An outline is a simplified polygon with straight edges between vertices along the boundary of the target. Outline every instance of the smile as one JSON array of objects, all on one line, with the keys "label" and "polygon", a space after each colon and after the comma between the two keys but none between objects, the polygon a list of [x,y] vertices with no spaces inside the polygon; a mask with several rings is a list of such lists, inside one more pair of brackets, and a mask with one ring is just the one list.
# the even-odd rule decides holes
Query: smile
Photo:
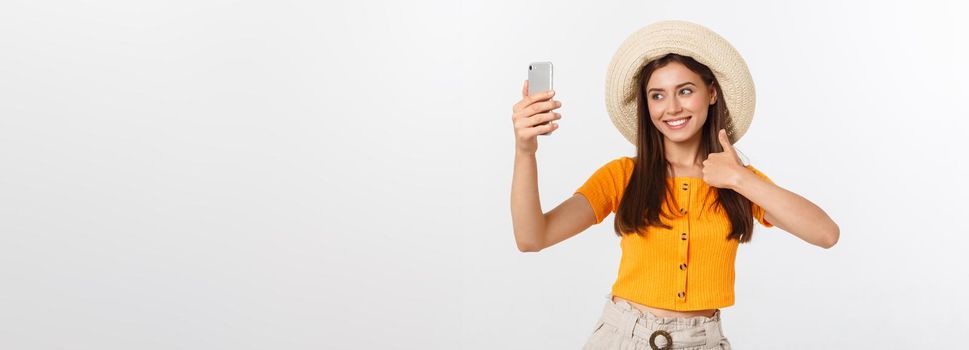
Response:
[{"label": "smile", "polygon": [[671,129],[678,129],[682,128],[686,125],[688,120],[692,118],[693,117],[689,117],[685,118],[672,121],[664,121],[670,128]]}]

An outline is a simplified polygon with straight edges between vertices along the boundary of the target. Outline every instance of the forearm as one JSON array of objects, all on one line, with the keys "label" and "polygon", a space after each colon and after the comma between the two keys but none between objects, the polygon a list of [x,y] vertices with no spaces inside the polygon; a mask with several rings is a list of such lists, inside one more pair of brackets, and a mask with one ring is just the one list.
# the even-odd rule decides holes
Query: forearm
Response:
[{"label": "forearm", "polygon": [[737,177],[732,189],[763,208],[770,214],[769,222],[809,243],[826,248],[833,246],[839,238],[839,229],[836,223],[819,207],[805,198],[761,178],[745,168]]},{"label": "forearm", "polygon": [[511,196],[511,212],[515,237],[519,250],[528,251],[541,246],[545,230],[545,218],[541,208],[538,190],[537,177],[537,164],[534,153],[520,153],[516,151]]}]

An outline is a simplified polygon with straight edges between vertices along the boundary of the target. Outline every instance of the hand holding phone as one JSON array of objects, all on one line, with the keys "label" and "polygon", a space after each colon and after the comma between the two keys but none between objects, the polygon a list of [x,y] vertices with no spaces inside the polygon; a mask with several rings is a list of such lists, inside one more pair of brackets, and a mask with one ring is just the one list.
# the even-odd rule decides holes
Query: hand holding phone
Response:
[{"label": "hand holding phone", "polygon": [[[561,107],[562,103],[551,98],[556,94],[551,88],[551,63],[544,62],[530,64],[529,80],[524,81],[521,92],[523,98],[514,104],[512,118],[516,135],[516,148],[519,153],[534,153],[537,149],[537,135],[547,135],[558,128],[558,124],[553,122],[561,118],[561,114],[552,111]],[[543,67],[537,71],[535,67]]]},{"label": "hand holding phone", "polygon": [[[553,67],[551,62],[545,61],[543,62],[533,62],[529,65],[528,78],[528,95],[531,96],[539,93],[543,93],[553,88],[552,82],[553,74]],[[549,125],[549,120],[544,122],[537,125]],[[546,132],[540,135],[548,135],[551,131]]]}]

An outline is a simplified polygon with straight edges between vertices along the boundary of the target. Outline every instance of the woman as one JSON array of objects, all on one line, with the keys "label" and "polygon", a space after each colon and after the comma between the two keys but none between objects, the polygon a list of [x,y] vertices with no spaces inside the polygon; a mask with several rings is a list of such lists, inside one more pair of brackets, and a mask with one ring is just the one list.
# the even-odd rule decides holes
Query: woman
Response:
[{"label": "woman", "polygon": [[776,226],[814,245],[829,249],[839,238],[839,227],[824,211],[806,199],[779,186],[753,166],[744,164],[733,145],[749,128],[754,108],[753,82],[742,56],[723,38],[705,27],[685,21],[659,21],[633,33],[618,49],[607,71],[607,108],[614,126],[637,148],[637,157],[616,157],[597,170],[573,195],[548,213],[542,213],[537,192],[535,153],[537,149],[537,135],[556,130],[561,102],[552,99],[554,91],[527,96],[527,80],[522,91],[523,98],[512,107],[517,147],[511,206],[516,240],[521,252],[536,252],[558,243],[604,220],[609,213],[616,213],[614,228],[623,250],[618,276],[584,349],[730,349],[720,323],[720,309],[734,304],[734,261],[739,243],[750,242],[754,219],[767,228]]}]

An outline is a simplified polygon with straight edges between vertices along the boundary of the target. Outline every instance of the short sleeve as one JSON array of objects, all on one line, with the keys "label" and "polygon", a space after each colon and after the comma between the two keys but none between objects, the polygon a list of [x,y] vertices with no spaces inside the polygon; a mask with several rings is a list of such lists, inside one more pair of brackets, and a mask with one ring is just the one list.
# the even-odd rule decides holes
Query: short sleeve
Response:
[{"label": "short sleeve", "polygon": [[620,157],[609,162],[597,169],[573,194],[582,194],[589,202],[595,214],[595,224],[601,223],[610,213],[614,213],[617,209],[628,179],[631,159],[624,157]]},{"label": "short sleeve", "polygon": [[[762,225],[767,228],[774,227],[774,225],[767,221],[764,216],[766,212],[762,207],[752,201],[751,201],[753,217]],[[759,177],[773,184],[774,182],[764,174],[757,169],[750,165],[745,166]]]}]

